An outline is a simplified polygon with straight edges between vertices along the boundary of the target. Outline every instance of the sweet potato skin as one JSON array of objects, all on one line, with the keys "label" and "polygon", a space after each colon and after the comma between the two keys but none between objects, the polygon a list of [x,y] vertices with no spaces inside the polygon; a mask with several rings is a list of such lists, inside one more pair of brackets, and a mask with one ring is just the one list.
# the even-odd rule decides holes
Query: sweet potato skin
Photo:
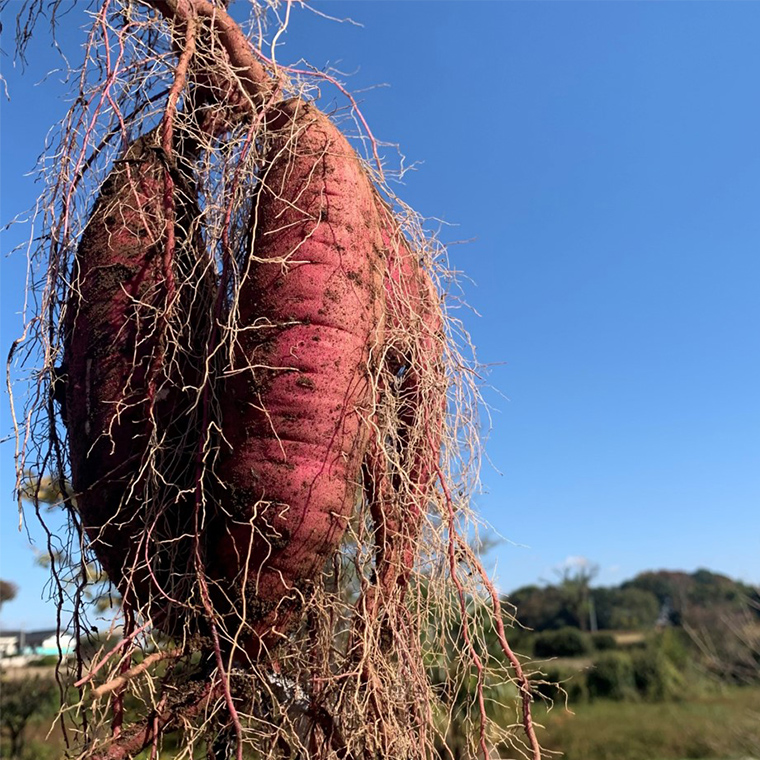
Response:
[{"label": "sweet potato skin", "polygon": [[[140,606],[154,598],[160,602],[155,609],[157,622],[164,616],[170,589],[171,564],[179,548],[176,542],[168,555],[160,541],[186,532],[193,505],[187,497],[177,502],[179,490],[193,490],[194,431],[187,430],[193,383],[198,381],[197,358],[192,356],[193,344],[202,345],[207,329],[203,300],[209,298],[212,284],[200,260],[192,260],[190,241],[199,212],[185,177],[166,164],[154,131],[136,140],[106,178],[76,252],[73,288],[66,308],[64,331],[65,418],[77,510],[97,557],[127,603]],[[169,337],[167,310],[172,293],[177,294],[177,284],[197,280],[192,287],[180,286],[176,307],[194,313],[192,334]],[[166,171],[172,171],[176,260],[167,261]],[[149,485],[150,475],[141,471],[151,446],[161,450],[154,462],[168,484],[161,494]],[[169,340],[185,343],[180,352],[170,352]]]},{"label": "sweet potato skin", "polygon": [[220,464],[220,478],[226,485],[225,505],[232,518],[225,534],[213,542],[222,576],[237,583],[243,595],[251,634],[248,653],[255,657],[289,626],[328,557],[337,548],[361,493],[361,464],[368,440],[368,420],[373,399],[372,357],[382,338],[384,306],[383,279],[383,243],[371,184],[351,146],[325,115],[300,100],[287,104],[279,118],[283,124],[272,141],[252,221],[252,253],[247,277],[240,287],[240,335],[235,367],[222,396],[223,428],[229,447]]}]

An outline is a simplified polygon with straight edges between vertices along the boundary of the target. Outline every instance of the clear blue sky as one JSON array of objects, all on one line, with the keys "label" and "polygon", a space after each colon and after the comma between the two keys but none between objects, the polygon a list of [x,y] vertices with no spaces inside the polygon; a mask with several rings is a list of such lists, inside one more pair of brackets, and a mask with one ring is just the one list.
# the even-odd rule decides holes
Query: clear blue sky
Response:
[{"label": "clear blue sky", "polygon": [[[295,11],[280,57],[351,71],[350,88],[389,85],[363,94],[363,111],[379,138],[400,144],[408,160],[422,163],[399,193],[422,213],[458,225],[443,234],[451,240],[475,239],[452,250],[453,260],[475,283],[466,287],[468,300],[479,313],[466,318],[483,362],[491,364],[490,383],[509,398],[486,392],[496,411],[478,505],[484,517],[509,541],[492,552],[503,590],[552,577],[552,569],[574,555],[600,564],[599,583],[616,583],[642,570],[710,568],[753,583],[760,583],[760,50],[760,4],[711,2],[406,2],[322,2],[325,11],[360,21],[363,29]],[[57,60],[41,28],[24,77],[2,59],[11,100],[2,104],[2,222],[32,204],[36,188],[20,174],[31,169],[48,127],[63,113],[58,82],[32,87]],[[0,491],[3,495],[1,576],[19,583],[23,594],[3,610],[3,624],[49,625],[54,611],[39,601],[45,572],[35,569],[25,538],[15,531],[11,443],[0,446]],[[2,260],[2,354],[18,331],[23,282],[23,256]],[[65,38],[76,47],[74,14],[65,23]],[[4,254],[20,236],[14,230],[4,236]],[[0,414],[3,434],[9,425],[6,401]]]}]

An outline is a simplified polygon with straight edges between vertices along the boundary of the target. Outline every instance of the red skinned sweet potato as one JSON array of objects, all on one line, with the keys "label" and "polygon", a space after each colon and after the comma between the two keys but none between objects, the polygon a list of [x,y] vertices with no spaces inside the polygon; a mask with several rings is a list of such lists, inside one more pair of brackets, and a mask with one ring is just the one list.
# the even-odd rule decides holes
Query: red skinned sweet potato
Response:
[{"label": "red skinned sweet potato", "polygon": [[[208,320],[203,317],[212,288],[195,231],[199,213],[188,179],[175,167],[171,169],[157,144],[157,129],[131,144],[123,160],[117,162],[104,184],[76,252],[72,291],[66,307],[64,330],[65,418],[77,508],[94,551],[109,576],[132,606],[142,606],[151,599],[159,603],[151,608],[159,621],[177,594],[172,568],[183,548],[172,539],[187,533],[193,513],[193,484],[197,437],[189,414],[198,382]],[[172,209],[167,211],[166,173],[171,171]],[[174,229],[173,251],[166,246],[171,217]],[[170,316],[172,308],[193,318]]]},{"label": "red skinned sweet potato", "polygon": [[382,419],[369,445],[363,468],[365,492],[375,532],[375,565],[374,582],[360,602],[370,616],[376,614],[378,602],[397,594],[403,598],[414,563],[423,516],[433,496],[444,426],[446,377],[442,354],[443,338],[439,298],[430,275],[423,267],[388,209],[378,200],[384,241],[388,256],[385,278],[387,324],[384,360],[385,368],[378,391],[378,408],[392,419],[384,425]]},{"label": "red skinned sweet potato", "polygon": [[328,557],[339,544],[361,492],[361,465],[368,439],[367,417],[373,402],[372,361],[382,342],[384,303],[383,282],[384,258],[382,237],[373,188],[353,149],[329,119],[314,107],[299,100],[281,106],[280,127],[272,137],[252,219],[252,246],[247,275],[240,288],[240,319],[236,363],[222,396],[223,428],[229,447],[220,465],[220,478],[228,486],[224,502],[231,519],[225,533],[212,543],[223,576],[237,584],[250,634],[248,653],[255,657],[290,625]]}]

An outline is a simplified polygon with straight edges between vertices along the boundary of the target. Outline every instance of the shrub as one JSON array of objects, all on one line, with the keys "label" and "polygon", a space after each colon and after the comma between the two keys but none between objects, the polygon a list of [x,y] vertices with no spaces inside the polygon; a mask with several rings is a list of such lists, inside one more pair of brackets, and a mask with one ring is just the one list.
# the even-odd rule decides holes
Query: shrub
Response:
[{"label": "shrub", "polygon": [[516,626],[516,627],[508,629],[510,644],[515,652],[519,652],[522,655],[532,656],[534,652],[534,643],[536,635],[531,631]]},{"label": "shrub", "polygon": [[59,659],[58,655],[43,655],[38,658],[33,660],[28,663],[29,667],[47,667],[54,666],[58,664]]},{"label": "shrub", "polygon": [[687,669],[694,661],[693,645],[687,633],[679,628],[668,627],[657,633],[653,638],[650,645],[662,652],[667,659],[680,671]]},{"label": "shrub", "polygon": [[588,690],[585,672],[573,671],[557,668],[548,668],[540,683],[534,683],[533,687],[536,694],[551,702],[562,704],[566,701],[571,706],[576,703],[588,701]]},{"label": "shrub", "polygon": [[8,739],[7,745],[3,747],[2,757],[21,758],[28,754],[29,747],[27,727],[37,718],[52,717],[55,713],[58,701],[58,690],[55,681],[51,678],[36,676],[14,680],[12,683],[4,679],[0,683],[0,727],[3,737]]},{"label": "shrub", "polygon": [[662,650],[654,649],[650,649],[646,651],[634,653],[631,658],[635,686],[640,695],[648,701],[661,701],[677,699],[681,695],[683,684],[683,679],[677,668],[667,657]]},{"label": "shrub", "polygon": [[587,635],[575,628],[567,627],[554,631],[546,631],[536,636],[534,644],[534,655],[538,657],[572,657],[584,655],[591,651],[591,646]]},{"label": "shrub", "polygon": [[596,651],[605,651],[612,650],[617,648],[617,643],[615,638],[612,634],[606,633],[594,633],[591,637],[593,646]]},{"label": "shrub", "polygon": [[637,695],[633,664],[630,656],[621,652],[608,652],[603,654],[595,661],[587,676],[588,693],[591,698],[604,698],[616,700],[636,699]]}]

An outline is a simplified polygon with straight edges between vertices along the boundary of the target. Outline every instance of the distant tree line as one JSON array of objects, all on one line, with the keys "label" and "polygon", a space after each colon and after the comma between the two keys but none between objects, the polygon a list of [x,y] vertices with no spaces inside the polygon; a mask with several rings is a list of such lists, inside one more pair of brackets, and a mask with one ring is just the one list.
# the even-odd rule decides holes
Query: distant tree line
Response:
[{"label": "distant tree line", "polygon": [[748,614],[760,620],[760,596],[757,589],[723,575],[700,569],[693,573],[661,570],[644,572],[618,586],[590,588],[590,574],[565,575],[558,584],[541,586],[533,585],[523,587],[508,595],[508,601],[517,608],[517,617],[522,625],[537,632],[573,627],[582,630],[649,630],[657,625],[694,626],[703,627],[708,619],[729,618]]}]

